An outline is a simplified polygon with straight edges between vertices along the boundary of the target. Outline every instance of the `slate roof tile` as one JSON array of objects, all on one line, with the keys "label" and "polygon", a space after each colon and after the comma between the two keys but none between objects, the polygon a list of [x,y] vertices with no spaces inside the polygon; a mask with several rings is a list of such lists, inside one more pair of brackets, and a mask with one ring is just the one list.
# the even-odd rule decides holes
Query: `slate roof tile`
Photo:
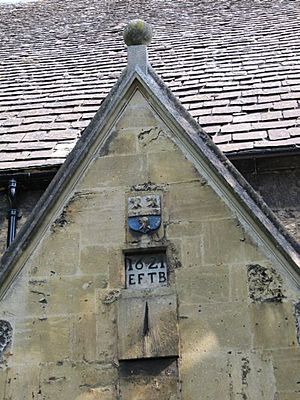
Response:
[{"label": "slate roof tile", "polygon": [[290,135],[288,130],[286,129],[272,129],[268,130],[268,133],[270,140],[278,140],[288,138],[290,138]]},{"label": "slate roof tile", "polygon": [[167,1],[146,3],[142,0],[129,3],[87,0],[48,0],[43,2],[35,2],[6,5],[0,4],[1,39],[0,61],[0,169],[33,167],[61,163],[95,113],[120,74],[126,63],[126,55],[121,32],[125,23],[130,19],[140,15],[154,26],[155,33],[153,41],[149,48],[149,58],[158,73],[193,116],[213,138],[223,151],[236,153],[251,152],[253,148],[274,149],[281,147],[292,149],[299,147],[300,55],[300,28],[298,14],[298,2],[275,0],[241,0],[238,5],[224,0],[219,1],[187,0],[183,2]]},{"label": "slate roof tile", "polygon": [[300,117],[300,108],[296,108],[298,109],[288,110],[283,111],[283,115],[285,118],[289,118]]},{"label": "slate roof tile", "polygon": [[234,133],[232,135],[232,139],[235,143],[237,141],[241,141],[245,142],[248,141],[252,141],[260,139],[264,139],[268,137],[267,131],[250,131],[252,132]]},{"label": "slate roof tile", "polygon": [[300,136],[300,127],[292,127],[294,128],[289,128],[288,131],[291,137],[296,136]]}]

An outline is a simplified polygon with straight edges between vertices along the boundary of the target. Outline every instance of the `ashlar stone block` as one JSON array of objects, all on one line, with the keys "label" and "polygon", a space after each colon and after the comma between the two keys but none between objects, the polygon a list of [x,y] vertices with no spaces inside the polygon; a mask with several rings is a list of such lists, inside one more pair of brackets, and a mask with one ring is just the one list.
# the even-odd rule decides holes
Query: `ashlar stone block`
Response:
[{"label": "ashlar stone block", "polygon": [[240,264],[242,265],[231,265],[229,268],[230,301],[234,302],[235,301],[248,302],[248,295],[247,274],[247,270],[245,264]]},{"label": "ashlar stone block", "polygon": [[105,148],[104,153],[111,155],[122,155],[137,154],[137,135],[134,129],[126,128],[128,129],[123,129],[115,130],[109,140],[110,140],[107,146],[107,151]]},{"label": "ashlar stone block", "polygon": [[153,111],[151,107],[141,92],[138,89],[134,94],[129,100],[125,109],[121,115],[116,125],[116,129],[124,128],[141,128],[145,127],[150,128],[157,126],[161,123]]},{"label": "ashlar stone block", "polygon": [[149,177],[150,181],[158,183],[166,183],[170,184],[176,182],[182,182],[194,180],[199,179],[199,175],[192,163],[187,160],[182,152],[178,149],[171,151],[167,151],[156,153],[148,153],[149,173]]},{"label": "ashlar stone block", "polygon": [[182,305],[179,298],[179,329],[182,354],[215,352],[247,349],[251,348],[252,334],[250,328],[250,319],[246,304],[238,302],[233,303],[199,304]]},{"label": "ashlar stone block", "polygon": [[230,387],[230,379],[227,370],[227,361],[224,355],[214,356],[212,348],[211,350],[200,354],[196,351],[191,353],[183,353],[181,364],[182,398],[184,400],[193,400],[197,399],[206,400],[219,400],[230,399],[229,395]]},{"label": "ashlar stone block", "polygon": [[29,319],[16,323],[16,329],[14,335],[13,347],[12,350],[14,355],[13,360],[14,363],[33,363],[37,364],[40,362],[56,362],[70,357],[70,343],[73,323],[71,318],[65,317],[52,317],[54,318]]},{"label": "ashlar stone block", "polygon": [[63,275],[69,275],[74,273],[78,270],[79,258],[79,251],[80,237],[78,232],[69,233],[67,229],[62,229],[58,231],[51,232],[43,239],[38,248],[32,255],[29,261],[29,274],[33,276],[50,276],[54,274]]},{"label": "ashlar stone block", "polygon": [[179,269],[175,270],[177,291],[181,304],[195,304],[216,303],[229,302],[230,291],[229,270],[228,266],[223,265],[219,266],[215,265],[209,266],[197,265],[190,267],[186,266],[183,261],[183,267]]},{"label": "ashlar stone block", "polygon": [[74,320],[72,340],[71,342],[72,346],[72,359],[77,361],[84,360],[89,362],[92,361],[97,360],[97,354],[96,350],[97,346],[96,318],[95,313],[85,313],[83,314],[74,316]]},{"label": "ashlar stone block", "polygon": [[17,399],[19,400],[38,399],[39,389],[39,369],[37,365],[28,364],[24,365],[16,365],[8,369],[7,378],[5,386],[5,397],[3,397],[3,400]]},{"label": "ashlar stone block", "polygon": [[107,246],[107,247],[101,245],[85,246],[81,251],[80,262],[80,269],[83,274],[94,274],[101,275],[103,282],[107,282],[110,287],[121,287],[124,281],[120,275],[123,270],[124,259],[121,249],[116,248]]},{"label": "ashlar stone block", "polygon": [[81,400],[102,399],[109,400],[117,397],[111,397],[115,392],[115,387],[118,379],[116,367],[110,364],[102,364],[83,361],[81,362],[65,361],[58,363],[53,363],[42,365],[41,374],[41,394],[45,399],[50,400],[58,397],[64,400],[70,399]]},{"label": "ashlar stone block", "polygon": [[97,291],[96,300],[96,345],[97,343],[96,351],[96,357],[98,361],[112,362],[117,360],[117,310],[116,308],[117,302],[120,296],[120,289],[101,289]]},{"label": "ashlar stone block", "polygon": [[113,155],[111,156],[104,156],[96,158],[91,164],[88,169],[80,184],[80,189],[91,189],[107,187],[113,187],[122,186],[129,187],[136,184],[149,181],[148,177],[145,157],[138,155]]},{"label": "ashlar stone block", "polygon": [[279,392],[299,393],[299,375],[300,355],[300,351],[299,347],[295,348],[285,349],[272,350],[271,355],[273,360],[274,372],[276,379],[277,388]]},{"label": "ashlar stone block", "polygon": [[227,398],[255,399],[266,400],[275,399],[276,386],[272,362],[270,358],[263,358],[259,352],[255,352],[233,352],[228,355],[227,366],[228,373],[231,381],[230,386],[230,396]]},{"label": "ashlar stone block", "polygon": [[205,264],[242,264],[244,261],[244,233],[237,220],[233,219],[224,219],[220,220],[207,222],[202,224],[203,232],[203,242],[204,254],[203,259]]},{"label": "ashlar stone block", "polygon": [[6,385],[8,369],[0,364],[0,399],[5,399]]},{"label": "ashlar stone block", "polygon": [[194,179],[194,181],[169,185],[169,192],[167,198],[167,206],[169,209],[170,221],[179,222],[202,221],[217,220],[231,217],[231,212],[225,204],[211,188],[207,185],[202,185],[198,175],[196,182]]},{"label": "ashlar stone block", "polygon": [[295,318],[293,314],[293,305],[289,303],[256,303],[250,305],[252,326],[251,329],[254,334],[254,347],[259,348],[269,349],[284,348],[294,346],[297,344]]},{"label": "ashlar stone block", "polygon": [[97,275],[69,276],[60,277],[54,276],[48,279],[29,279],[28,286],[27,307],[26,309],[27,315],[40,316],[63,315],[67,316],[71,313],[90,312],[95,312],[95,289],[107,286],[107,280],[103,280],[102,274]]}]

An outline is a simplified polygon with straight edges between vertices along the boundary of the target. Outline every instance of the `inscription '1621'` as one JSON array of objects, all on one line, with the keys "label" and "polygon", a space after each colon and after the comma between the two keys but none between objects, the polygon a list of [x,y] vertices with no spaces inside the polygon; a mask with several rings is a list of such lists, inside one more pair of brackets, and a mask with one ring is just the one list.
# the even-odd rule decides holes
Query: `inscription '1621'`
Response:
[{"label": "inscription '1621'", "polygon": [[126,288],[135,289],[143,289],[162,286],[167,286],[167,270],[166,257],[164,253],[156,253],[158,254],[136,255],[130,255],[126,256],[125,260],[126,266]]}]

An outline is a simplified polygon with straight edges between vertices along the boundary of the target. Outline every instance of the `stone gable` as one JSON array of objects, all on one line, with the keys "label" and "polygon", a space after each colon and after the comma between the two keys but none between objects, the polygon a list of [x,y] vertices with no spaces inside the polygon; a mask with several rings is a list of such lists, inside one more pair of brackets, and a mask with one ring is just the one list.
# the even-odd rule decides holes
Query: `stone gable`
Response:
[{"label": "stone gable", "polygon": [[[137,89],[128,96],[103,145],[95,144],[89,147],[84,168],[74,172],[76,179],[61,196],[53,213],[49,212],[47,225],[41,225],[26,256],[23,267],[0,303],[0,344],[2,320],[9,322],[13,331],[3,349],[0,367],[0,399],[31,399],[118,400],[148,399],[155,400],[236,399],[289,400],[297,398],[298,378],[296,371],[300,361],[295,305],[299,299],[299,290],[274,260],[272,251],[257,245],[250,230],[243,227],[233,210],[212,187],[174,140],[174,133],[154,110],[144,93]],[[145,254],[155,256],[161,252],[166,255],[169,286],[135,290],[126,287],[125,255],[136,254],[143,258]],[[151,234],[134,233],[127,226],[128,197],[159,195],[161,200],[161,226]],[[268,278],[268,288],[281,296],[261,295],[264,273]]]}]

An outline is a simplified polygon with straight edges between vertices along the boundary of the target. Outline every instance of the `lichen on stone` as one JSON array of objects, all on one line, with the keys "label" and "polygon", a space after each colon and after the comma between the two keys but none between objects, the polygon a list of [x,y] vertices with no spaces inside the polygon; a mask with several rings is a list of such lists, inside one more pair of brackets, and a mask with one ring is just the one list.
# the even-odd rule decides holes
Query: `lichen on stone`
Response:
[{"label": "lichen on stone", "polygon": [[250,298],[255,302],[281,302],[285,297],[283,293],[282,283],[282,279],[278,273],[272,268],[267,268],[262,266],[258,264],[252,264],[247,266],[248,270],[248,274],[249,294]]},{"label": "lichen on stone", "polygon": [[146,45],[150,43],[153,35],[152,29],[151,25],[140,19],[135,19],[131,21],[130,21],[124,30],[124,35],[123,33],[125,43],[129,46],[134,45]]}]

